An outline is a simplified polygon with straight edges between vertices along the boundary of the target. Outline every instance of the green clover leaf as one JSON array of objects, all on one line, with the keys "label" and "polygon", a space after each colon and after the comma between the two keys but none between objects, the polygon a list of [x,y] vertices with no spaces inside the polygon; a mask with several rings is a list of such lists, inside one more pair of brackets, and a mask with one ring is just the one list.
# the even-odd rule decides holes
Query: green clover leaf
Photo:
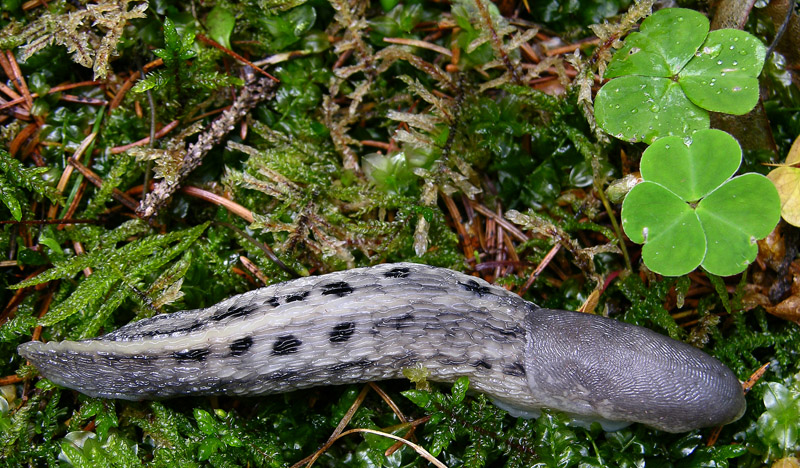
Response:
[{"label": "green clover leaf", "polygon": [[732,136],[719,130],[702,130],[693,134],[691,141],[678,137],[667,137],[656,140],[643,154],[641,164],[642,182],[632,189],[623,202],[622,211],[623,230],[633,242],[643,243],[642,256],[645,263],[652,271],[667,276],[679,276],[690,272],[699,266],[716,275],[727,276],[741,272],[754,260],[757,253],[756,241],[768,235],[777,223],[780,215],[780,201],[774,185],[765,177],[751,172],[731,179],[741,163],[741,148]]},{"label": "green clover leaf", "polygon": [[633,142],[642,141],[649,143],[663,136],[687,136],[698,130],[709,129],[709,111],[741,115],[753,108],[758,101],[759,91],[757,78],[763,66],[766,48],[757,38],[743,31],[727,29],[709,32],[709,21],[700,13],[689,9],[674,8],[657,11],[643,22],[639,31],[629,35],[622,48],[615,53],[605,74],[605,78],[613,78],[600,89],[595,100],[595,115],[600,126],[615,137]]}]

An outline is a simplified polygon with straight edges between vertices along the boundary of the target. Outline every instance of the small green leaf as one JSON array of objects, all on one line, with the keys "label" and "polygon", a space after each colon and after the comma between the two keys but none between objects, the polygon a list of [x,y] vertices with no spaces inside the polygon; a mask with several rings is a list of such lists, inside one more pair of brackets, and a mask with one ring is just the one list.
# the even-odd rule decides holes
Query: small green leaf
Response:
[{"label": "small green leaf", "polygon": [[599,125],[605,130],[617,138],[633,142],[643,141],[649,143],[661,136],[680,135],[689,135],[698,130],[707,129],[709,125],[709,116],[707,112],[689,101],[679,84],[667,78],[657,78],[631,75],[611,80],[602,87],[597,94],[595,102],[595,115]]},{"label": "small green leaf", "polygon": [[699,447],[687,458],[676,465],[679,468],[701,468],[712,467],[725,468],[731,463],[727,460],[742,456],[748,452],[747,447],[743,445],[728,445],[724,446]]},{"label": "small green leaf", "polygon": [[757,432],[773,453],[773,456],[783,456],[798,450],[798,435],[800,431],[800,394],[797,390],[797,381],[791,388],[776,382],[768,382],[768,389],[764,394],[763,400],[766,410],[759,418],[757,422]]},{"label": "small green leaf", "polygon": [[658,11],[643,21],[638,32],[634,32],[627,37],[623,48],[616,52],[605,74],[606,79],[626,75],[638,75],[669,78],[677,74],[692,58],[695,52],[705,40],[709,30],[709,21],[704,15],[696,11],[682,8],[671,8]]},{"label": "small green leaf", "polygon": [[683,200],[689,202],[699,200],[721,185],[733,175],[739,167],[742,156],[741,148],[732,136],[720,130],[711,129],[694,132],[690,141],[680,137],[667,137],[656,140],[643,154],[640,169],[643,178],[669,188],[674,193]]},{"label": "small green leaf", "polygon": [[194,412],[194,416],[197,422],[199,428],[202,433],[209,435],[214,435],[217,431],[217,422],[211,414],[204,410],[195,407]]},{"label": "small green leaf", "polygon": [[5,149],[0,149],[0,172],[5,173],[6,189],[0,188],[1,191],[5,191],[10,190],[11,185],[24,188],[33,191],[42,196],[48,198],[53,204],[63,204],[63,199],[60,193],[51,185],[42,179],[41,175],[49,171],[49,167],[27,167],[21,162],[13,157]]},{"label": "small green leaf", "polygon": [[164,41],[167,49],[178,49],[180,45],[180,37],[173,23],[168,16],[164,20],[163,27]]},{"label": "small green leaf", "polygon": [[691,272],[701,263],[705,254],[706,242],[702,227],[691,207],[671,191],[656,183],[644,181],[633,188],[623,202],[622,213],[623,230],[633,242],[644,243],[642,257],[646,265],[654,272],[668,276],[678,276]]},{"label": "small green leaf", "polygon": [[400,392],[413,403],[421,408],[427,408],[430,403],[431,399],[430,393],[425,391],[412,389]]},{"label": "small green leaf", "polygon": [[224,444],[218,438],[214,437],[207,437],[202,441],[198,447],[198,459],[201,461],[206,461],[220,449]]},{"label": "small green leaf", "polygon": [[774,228],[780,218],[780,198],[773,184],[765,177],[759,174],[749,173],[730,180],[706,197],[697,205],[696,212],[706,234],[707,250],[702,266],[708,271],[718,276],[728,276],[742,272],[756,257],[758,250],[756,241],[767,236]]},{"label": "small green leaf", "polygon": [[759,96],[758,76],[763,66],[767,47],[758,39],[745,31],[730,29],[711,31],[706,41],[695,56],[680,73],[679,81],[689,99],[699,106],[710,111],[741,115],[750,111],[757,103]]},{"label": "small green leaf", "polygon": [[7,207],[16,221],[20,221],[22,216],[21,206],[14,194],[15,191],[12,185],[0,174],[0,199]]},{"label": "small green leaf", "polygon": [[452,390],[452,394],[453,402],[458,403],[462,402],[464,400],[467,391],[469,387],[469,379],[466,377],[459,377],[453,385]]},{"label": "small green leaf", "polygon": [[236,18],[231,11],[218,4],[208,14],[206,26],[208,30],[210,38],[227,48],[231,50],[230,37],[235,25]]}]

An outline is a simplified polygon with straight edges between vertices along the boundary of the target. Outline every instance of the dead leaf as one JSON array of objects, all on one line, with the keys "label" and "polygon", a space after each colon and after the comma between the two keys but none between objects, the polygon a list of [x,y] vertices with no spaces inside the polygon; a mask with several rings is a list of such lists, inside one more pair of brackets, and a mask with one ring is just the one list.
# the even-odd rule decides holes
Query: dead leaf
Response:
[{"label": "dead leaf", "polygon": [[767,176],[777,188],[781,202],[781,215],[790,224],[800,227],[800,168],[790,166],[800,162],[800,135],[794,142],[787,156],[786,161],[787,166],[779,167],[771,171]]}]

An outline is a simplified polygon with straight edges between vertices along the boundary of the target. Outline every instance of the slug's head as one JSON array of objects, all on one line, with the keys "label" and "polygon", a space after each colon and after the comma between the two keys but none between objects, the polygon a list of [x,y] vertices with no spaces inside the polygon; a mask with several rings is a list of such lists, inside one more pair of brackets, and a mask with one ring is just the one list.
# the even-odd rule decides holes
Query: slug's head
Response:
[{"label": "slug's head", "polygon": [[698,428],[726,424],[741,418],[746,406],[741,384],[732,371],[719,361],[696,348],[644,328],[595,315],[535,308],[528,314],[525,359],[526,376],[533,395],[540,399],[543,406],[558,408],[582,416],[603,418],[608,420],[637,422],[668,432],[683,432]]}]

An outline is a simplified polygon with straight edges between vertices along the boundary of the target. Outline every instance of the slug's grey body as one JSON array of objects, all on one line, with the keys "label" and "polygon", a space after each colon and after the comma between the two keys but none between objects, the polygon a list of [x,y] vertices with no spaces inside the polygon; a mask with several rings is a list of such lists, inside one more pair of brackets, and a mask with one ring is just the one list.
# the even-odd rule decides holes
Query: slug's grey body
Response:
[{"label": "slug's grey body", "polygon": [[483,280],[445,269],[402,262],[294,280],[242,294],[205,309],[162,315],[130,324],[100,338],[77,342],[29,342],[17,350],[53,382],[93,396],[137,400],[196,394],[254,395],[288,391],[313,386],[399,378],[404,368],[422,366],[430,372],[429,380],[451,382],[461,376],[469,376],[472,389],[490,395],[504,406],[526,412],[547,406],[586,418],[640,422],[672,433],[729,422],[741,416],[745,405],[740,383],[727,367],[701,351],[647,329],[588,314],[543,309]]}]

